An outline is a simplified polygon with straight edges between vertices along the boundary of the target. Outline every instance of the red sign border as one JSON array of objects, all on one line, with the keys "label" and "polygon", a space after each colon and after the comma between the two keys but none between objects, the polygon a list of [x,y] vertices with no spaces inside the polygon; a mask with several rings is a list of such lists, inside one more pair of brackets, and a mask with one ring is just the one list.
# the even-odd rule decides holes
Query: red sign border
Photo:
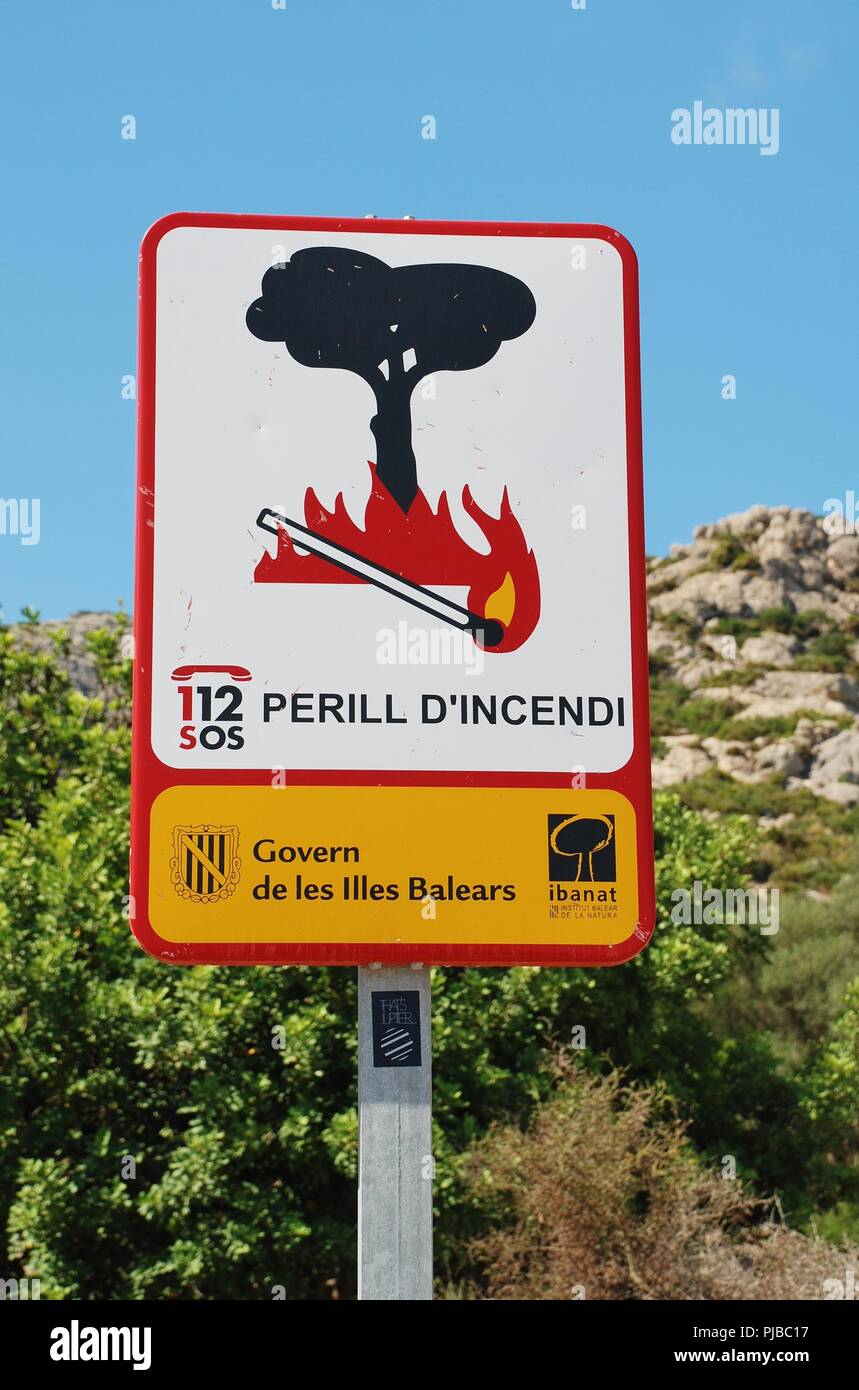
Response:
[{"label": "red sign border", "polygon": [[[631,244],[618,232],[601,224],[426,221],[349,218],[268,216],[179,212],[161,218],[150,227],[141,244],[139,294],[137,495],[134,627],[135,634],[131,822],[131,926],[138,943],[154,957],[170,964],[244,965],[259,964],[326,965],[409,964],[460,966],[496,965],[596,966],[621,964],[635,956],[651,938],[655,917],[643,495],[638,262]],[[546,945],[338,943],[173,943],[160,938],[148,921],[150,807],[161,792],[173,785],[271,785],[271,769],[211,770],[170,768],[156,757],[150,742],[153,621],[157,249],[163,237],[179,226],[346,234],[556,237],[603,240],[617,251],[623,263],[623,297],[633,711],[633,754],[625,766],[612,774],[587,775],[588,788],[608,787],[627,796],[636,810],[639,923],[627,939],[615,945]],[[292,785],[515,786],[570,789],[569,773],[422,772],[301,770],[287,774]]]}]

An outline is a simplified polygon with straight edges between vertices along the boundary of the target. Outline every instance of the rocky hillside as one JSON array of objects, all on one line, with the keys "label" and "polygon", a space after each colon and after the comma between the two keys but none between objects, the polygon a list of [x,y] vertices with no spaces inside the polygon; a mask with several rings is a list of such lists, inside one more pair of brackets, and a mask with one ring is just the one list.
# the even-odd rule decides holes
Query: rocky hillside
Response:
[{"label": "rocky hillside", "polygon": [[698,528],[690,545],[674,546],[669,557],[652,564],[648,581],[651,614],[650,651],[657,685],[677,685],[674,715],[658,720],[654,783],[661,788],[693,778],[714,768],[742,781],[759,782],[781,773],[790,787],[803,785],[841,805],[854,804],[859,793],[859,536],[827,537],[818,518],[801,510],[756,508]]},{"label": "rocky hillside", "polygon": [[[818,820],[817,846],[803,878],[826,885],[825,840],[831,840],[833,873],[849,855],[848,838],[857,828],[849,813],[859,800],[859,536],[828,536],[820,519],[801,509],[756,507],[697,528],[691,544],[674,546],[667,558],[649,561],[649,582],[654,786],[675,788],[689,803],[713,810],[744,810],[754,814],[771,840],[797,820],[787,839],[801,856],[810,849],[811,820]],[[768,858],[790,878],[797,867],[797,855],[773,853]]]},{"label": "rocky hillside", "polygon": [[[117,624],[117,615],[109,612],[86,612],[77,613],[62,621],[32,622],[11,625],[9,630],[19,639],[38,651],[57,653],[62,666],[66,669],[75,687],[88,697],[102,694],[95,660],[87,639],[89,634],[102,629],[113,629]],[[122,655],[131,655],[131,636],[128,632],[122,642]]]}]

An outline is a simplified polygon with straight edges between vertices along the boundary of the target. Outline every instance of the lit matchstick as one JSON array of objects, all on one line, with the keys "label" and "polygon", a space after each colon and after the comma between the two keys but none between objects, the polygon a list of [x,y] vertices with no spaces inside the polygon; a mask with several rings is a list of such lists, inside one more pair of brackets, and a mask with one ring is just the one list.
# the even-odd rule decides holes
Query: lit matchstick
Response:
[{"label": "lit matchstick", "polygon": [[267,507],[260,512],[256,524],[276,537],[282,529],[298,547],[420,609],[432,617],[468,632],[482,647],[497,647],[504,638],[505,628],[499,621],[475,614],[429,589],[406,579],[347,548],[319,535],[305,526]]}]

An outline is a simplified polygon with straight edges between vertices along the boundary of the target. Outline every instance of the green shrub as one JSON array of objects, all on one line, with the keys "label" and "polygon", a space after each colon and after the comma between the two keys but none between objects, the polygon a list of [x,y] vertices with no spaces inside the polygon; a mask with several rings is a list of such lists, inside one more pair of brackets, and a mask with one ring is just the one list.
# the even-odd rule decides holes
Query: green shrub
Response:
[{"label": "green shrub", "polygon": [[734,669],[727,669],[701,680],[701,688],[722,687],[732,686],[745,687],[753,685],[768,668],[754,664],[738,666],[734,663],[728,663]]},{"label": "green shrub", "polygon": [[831,620],[820,610],[812,609],[799,612],[786,607],[763,610],[760,616],[763,627],[783,632],[803,640],[828,630],[832,625]]},{"label": "green shrub", "polygon": [[852,642],[849,636],[843,631],[832,630],[821,633],[810,640],[804,652],[793,659],[793,669],[843,673],[852,662]]},{"label": "green shrub", "polygon": [[734,700],[715,701],[692,697],[690,690],[676,681],[656,678],[651,686],[651,728],[653,735],[659,737],[684,732],[696,734],[702,737],[711,736],[720,736],[728,726],[733,715],[739,711],[740,705]]},{"label": "green shrub", "polygon": [[662,625],[676,629],[692,638],[699,630],[696,624],[684,614],[676,610],[657,615],[658,620]]},{"label": "green shrub", "polygon": [[859,837],[859,806],[844,807],[817,796],[806,787],[787,790],[784,778],[775,776],[762,783],[743,784],[713,768],[694,780],[677,787],[677,793],[685,804],[697,809],[744,815],[764,821],[790,813],[793,818],[788,824],[767,831],[763,846],[772,879],[783,887],[791,885],[817,889],[833,887],[854,863],[856,842]]},{"label": "green shrub", "polygon": [[745,548],[741,538],[729,533],[721,536],[717,539],[707,559],[707,569],[713,571],[733,567],[734,561],[745,553]]},{"label": "green shrub", "polygon": [[762,625],[759,618],[722,615],[713,620],[707,630],[719,634],[735,636],[740,644],[749,636],[759,635],[762,630]]},{"label": "green shrub", "polygon": [[678,794],[686,805],[695,810],[707,809],[726,814],[747,815],[757,818],[763,816],[779,816],[791,809],[791,794],[786,791],[783,777],[774,776],[761,783],[742,783],[712,768],[699,777],[678,789]]},{"label": "green shrub", "polygon": [[817,1186],[837,1202],[846,1192],[854,1214],[859,1214],[859,975],[847,987],[842,1010],[803,1079],[803,1108],[809,1127],[809,1136],[813,1149]]},{"label": "green shrub", "polygon": [[743,550],[732,560],[730,568],[734,571],[759,570],[761,566],[759,559],[751,552],[747,550]]},{"label": "green shrub", "polygon": [[859,1248],[833,1245],[760,1220],[762,1203],[753,1201],[741,1180],[726,1181],[718,1167],[704,1168],[659,1089],[626,1086],[615,1070],[598,1079],[562,1061],[554,1094],[536,1111],[527,1129],[499,1125],[475,1145],[463,1166],[469,1194],[484,1223],[469,1245],[473,1263],[464,1296],[498,1300],[641,1299],[824,1299],[827,1278],[840,1274],[859,1257]]},{"label": "green shrub", "polygon": [[688,732],[702,737],[724,737],[731,725],[732,718],[741,708],[738,702],[731,700],[714,701],[703,698],[693,698],[686,701],[678,713],[679,725]]},{"label": "green shrub", "polygon": [[725,737],[748,742],[761,737],[772,739],[785,736],[795,731],[797,716],[766,716],[745,717],[741,714],[731,720]]}]

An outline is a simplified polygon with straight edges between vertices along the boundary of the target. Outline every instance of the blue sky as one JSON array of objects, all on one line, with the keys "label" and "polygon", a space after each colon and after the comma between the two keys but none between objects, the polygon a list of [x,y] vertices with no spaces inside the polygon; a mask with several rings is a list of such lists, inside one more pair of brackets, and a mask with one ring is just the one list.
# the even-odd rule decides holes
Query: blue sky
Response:
[{"label": "blue sky", "polygon": [[[857,213],[855,77],[859,8],[852,0],[721,0],[718,6],[679,0],[588,0],[583,11],[562,0],[436,0],[430,5],[391,0],[288,0],[281,11],[268,0],[39,0],[6,0],[0,27],[5,74],[0,94],[4,213],[0,226],[3,302],[0,496],[41,499],[40,544],[0,534],[0,602],[8,621],[27,603],[50,617],[132,601],[135,406],[121,397],[122,375],[136,371],[136,250],[147,224],[173,210],[603,222],[621,229],[641,260],[647,548],[660,553],[699,523],[761,501],[822,509],[825,500],[856,486],[857,308],[854,263]],[[764,157],[756,147],[678,146],[671,142],[671,112],[701,99],[706,105],[779,108],[779,153]],[[137,140],[120,139],[121,118],[136,116]],[[436,117],[437,140],[421,139],[421,117]],[[722,400],[722,376],[736,375],[737,399]]]}]

